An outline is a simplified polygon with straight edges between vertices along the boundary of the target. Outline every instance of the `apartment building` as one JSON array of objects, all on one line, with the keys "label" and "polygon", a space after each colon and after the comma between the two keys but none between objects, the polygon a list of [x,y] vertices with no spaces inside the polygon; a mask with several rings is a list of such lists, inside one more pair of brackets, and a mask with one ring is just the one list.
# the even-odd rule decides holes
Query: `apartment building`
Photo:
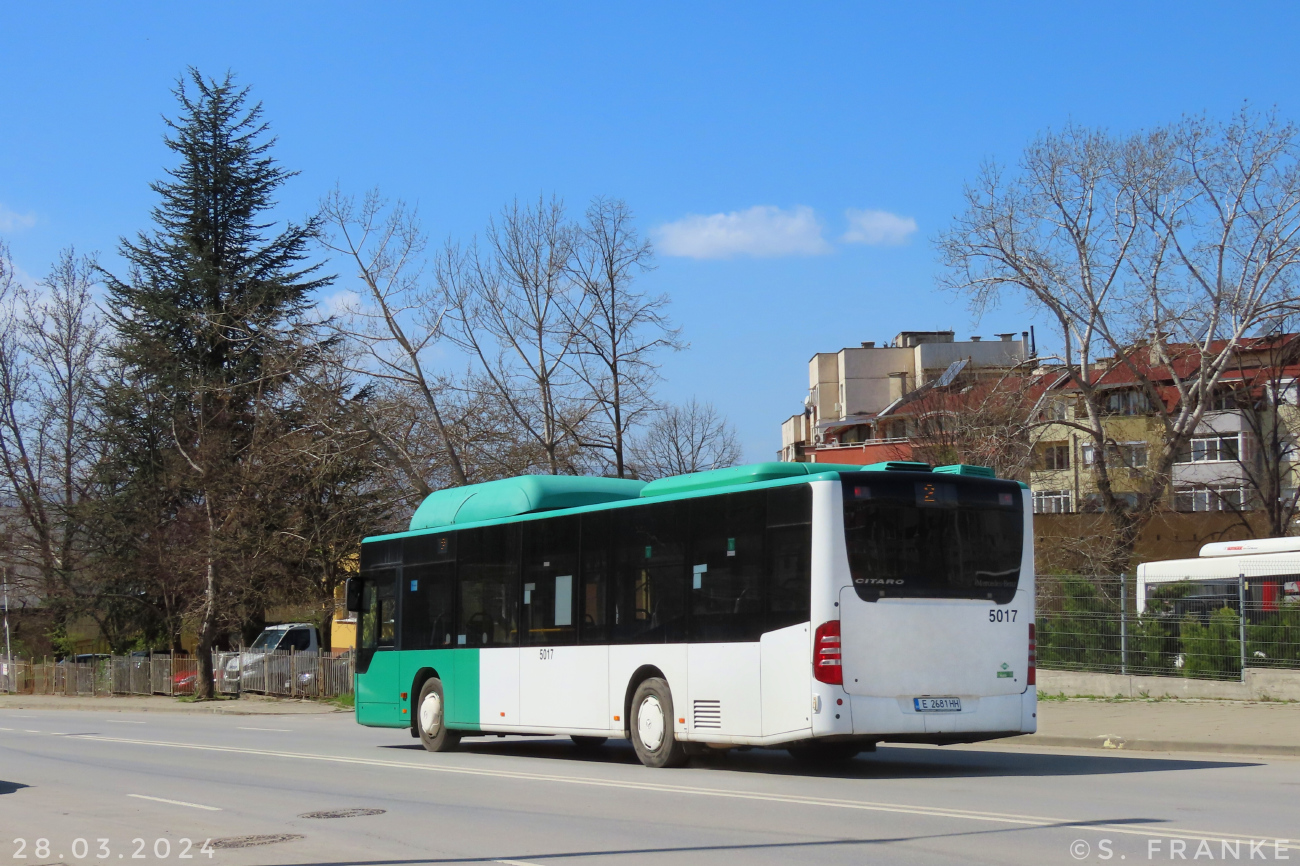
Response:
[{"label": "apartment building", "polygon": [[[1300,432],[1300,414],[1297,409],[1297,380],[1300,376],[1300,334],[1251,339],[1238,350],[1189,443],[1177,454],[1165,509],[1182,512],[1250,511],[1258,507],[1260,481],[1274,464],[1281,485],[1280,498],[1294,500],[1297,475],[1296,435]],[[1073,424],[1084,419],[1076,384],[1061,377],[1049,387],[1038,407],[1040,425],[1035,430],[1030,478],[1036,512],[1050,514],[1100,511],[1101,504],[1096,477],[1097,454],[1091,437]],[[1135,501],[1156,457],[1164,450],[1165,428],[1161,415],[1177,406],[1181,398],[1167,369],[1151,365],[1142,368],[1166,406],[1153,406],[1131,369],[1119,365],[1096,380],[1104,392],[1103,418],[1112,486],[1120,495]],[[1134,357],[1142,357],[1144,350],[1137,348]]]},{"label": "apartment building", "polygon": [[887,344],[864,342],[860,346],[815,354],[809,361],[809,389],[802,412],[787,419],[782,426],[782,446],[778,459],[789,462],[817,462],[862,465],[888,460],[910,459],[916,421],[905,408],[930,390],[950,383],[960,376],[966,378],[1001,375],[1027,363],[1031,357],[1030,332],[998,334],[992,341],[977,336],[958,342],[953,331],[903,331]]}]

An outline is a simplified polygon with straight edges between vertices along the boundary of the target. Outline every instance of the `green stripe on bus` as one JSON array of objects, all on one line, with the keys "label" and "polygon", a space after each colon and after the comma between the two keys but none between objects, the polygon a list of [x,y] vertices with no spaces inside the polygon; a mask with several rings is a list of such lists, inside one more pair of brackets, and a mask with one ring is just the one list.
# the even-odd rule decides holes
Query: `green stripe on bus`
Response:
[{"label": "green stripe on bus", "polygon": [[[417,711],[418,694],[412,693],[417,676],[426,668],[436,672],[443,684],[445,720],[449,727],[462,730],[479,730],[480,672],[479,650],[475,648],[430,650],[382,650],[375,653],[366,673],[356,675],[356,692],[358,696],[356,715],[357,722],[364,725],[386,727],[407,727]],[[404,700],[399,696],[405,692],[409,696]]]}]

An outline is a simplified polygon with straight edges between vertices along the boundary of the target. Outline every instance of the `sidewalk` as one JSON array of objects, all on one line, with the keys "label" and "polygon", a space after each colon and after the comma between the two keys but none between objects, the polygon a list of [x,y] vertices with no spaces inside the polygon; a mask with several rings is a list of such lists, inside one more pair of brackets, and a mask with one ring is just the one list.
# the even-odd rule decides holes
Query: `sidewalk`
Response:
[{"label": "sidewalk", "polygon": [[1163,701],[1123,700],[1111,701],[1075,698],[1063,701],[1040,701],[1038,705],[1038,733],[1003,741],[1010,744],[1154,751],[1185,751],[1217,753],[1300,756],[1300,704],[1284,703],[1196,700],[1173,700]]},{"label": "sidewalk", "polygon": [[272,715],[321,714],[351,712],[325,703],[313,701],[246,696],[239,699],[204,702],[184,702],[171,697],[161,696],[70,697],[47,695],[0,695],[0,710],[64,710],[110,712],[159,712],[213,715]]}]

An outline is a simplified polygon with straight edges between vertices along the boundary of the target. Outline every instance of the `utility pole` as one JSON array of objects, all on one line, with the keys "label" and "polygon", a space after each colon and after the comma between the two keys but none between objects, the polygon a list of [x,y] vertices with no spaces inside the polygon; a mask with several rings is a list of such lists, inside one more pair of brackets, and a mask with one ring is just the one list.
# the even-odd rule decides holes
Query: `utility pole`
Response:
[{"label": "utility pole", "polygon": [[1244,573],[1240,573],[1238,586],[1239,604],[1239,644],[1241,675],[1241,682],[1246,682],[1246,666],[1247,662],[1246,639],[1246,615],[1247,593],[1248,586]]},{"label": "utility pole", "polygon": [[3,566],[3,593],[4,615],[5,645],[5,692],[12,692],[13,670],[13,662],[11,650],[9,618],[8,584],[7,579],[9,570],[9,566]]}]

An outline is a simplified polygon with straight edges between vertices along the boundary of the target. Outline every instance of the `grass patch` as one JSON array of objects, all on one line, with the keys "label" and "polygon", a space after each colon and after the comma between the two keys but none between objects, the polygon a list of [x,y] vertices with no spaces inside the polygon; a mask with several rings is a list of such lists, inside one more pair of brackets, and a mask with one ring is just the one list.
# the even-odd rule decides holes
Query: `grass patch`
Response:
[{"label": "grass patch", "polygon": [[347,693],[330,698],[320,700],[322,702],[342,709],[351,710],[355,708],[355,693]]}]

